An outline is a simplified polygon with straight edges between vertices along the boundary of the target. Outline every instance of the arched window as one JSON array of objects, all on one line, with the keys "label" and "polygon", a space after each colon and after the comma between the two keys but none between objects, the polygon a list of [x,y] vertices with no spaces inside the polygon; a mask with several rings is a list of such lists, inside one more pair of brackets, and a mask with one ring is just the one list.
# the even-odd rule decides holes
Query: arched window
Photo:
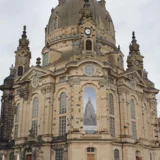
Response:
[{"label": "arched window", "polygon": [[37,118],[38,116],[39,104],[39,100],[36,96],[33,100],[32,114],[32,118]]},{"label": "arched window", "polygon": [[122,69],[123,69],[123,57],[120,55],[118,58],[119,68]]},{"label": "arched window", "polygon": [[43,56],[43,65],[48,65],[49,61],[49,53],[47,51]]},{"label": "arched window", "polygon": [[14,160],[14,152],[11,152],[9,156],[9,160]]},{"label": "arched window", "polygon": [[95,154],[96,154],[95,152],[95,148],[91,147],[87,148],[87,160],[95,160],[96,158]]},{"label": "arched window", "polygon": [[23,74],[23,66],[19,66],[18,69],[18,73],[17,74],[18,76],[22,76]]},{"label": "arched window", "polygon": [[66,113],[66,93],[62,93],[60,96],[60,114],[62,114]]},{"label": "arched window", "polygon": [[119,151],[120,150],[116,149],[114,151],[114,160],[120,160]]},{"label": "arched window", "polygon": [[110,93],[108,99],[108,101],[109,105],[108,103],[109,107],[109,113],[112,115],[114,115],[114,99],[113,94]]},{"label": "arched window", "polygon": [[15,123],[18,123],[19,119],[19,108],[20,110],[19,104],[16,108],[15,119]]},{"label": "arched window", "polygon": [[86,40],[86,49],[87,51],[91,51],[92,49],[92,41],[90,40]]},{"label": "arched window", "polygon": [[131,99],[130,104],[131,117],[133,119],[135,119],[135,103],[133,99]]}]

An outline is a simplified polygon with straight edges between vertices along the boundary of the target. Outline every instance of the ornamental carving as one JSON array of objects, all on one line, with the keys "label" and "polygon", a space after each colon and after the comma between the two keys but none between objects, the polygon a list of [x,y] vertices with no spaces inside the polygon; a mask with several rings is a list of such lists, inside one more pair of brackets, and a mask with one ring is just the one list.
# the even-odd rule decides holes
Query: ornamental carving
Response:
[{"label": "ornamental carving", "polygon": [[53,85],[48,86],[42,87],[41,92],[43,94],[50,93],[54,93],[55,89],[55,86]]},{"label": "ornamental carving", "polygon": [[23,84],[21,84],[21,88],[17,91],[21,99],[22,97],[24,100],[28,100],[29,96],[30,91],[31,93],[30,88],[30,84],[31,83],[27,82]]},{"label": "ornamental carving", "polygon": [[69,83],[70,86],[76,85],[80,85],[80,78],[76,77],[77,78],[70,78]]},{"label": "ornamental carving", "polygon": [[72,36],[72,38],[74,34],[75,35],[78,33],[77,28],[78,27],[70,27],[62,29],[57,29],[57,30],[53,32],[49,35],[47,40],[48,42],[49,43],[57,39],[62,38],[69,38],[69,36]]},{"label": "ornamental carving", "polygon": [[107,77],[103,79],[102,78],[99,82],[99,85],[100,87],[109,86],[109,81]]},{"label": "ornamental carving", "polygon": [[130,67],[135,66],[141,69],[143,69],[143,57],[142,56],[134,55],[134,57],[132,53],[132,57],[130,54],[130,57],[129,55],[127,59],[128,67]]}]

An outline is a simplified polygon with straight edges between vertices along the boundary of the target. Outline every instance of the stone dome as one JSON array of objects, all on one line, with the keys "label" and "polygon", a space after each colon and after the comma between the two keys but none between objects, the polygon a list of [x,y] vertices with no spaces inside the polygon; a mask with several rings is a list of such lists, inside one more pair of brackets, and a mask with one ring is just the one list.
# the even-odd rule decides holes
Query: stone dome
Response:
[{"label": "stone dome", "polygon": [[[80,13],[83,8],[85,2],[84,1],[84,0],[59,0],[59,5],[54,9],[52,9],[52,13],[50,18],[49,21],[47,29],[48,29],[47,34],[48,35],[55,30],[53,22],[54,21],[57,16],[58,18],[58,22],[57,20],[58,26],[57,24],[58,28],[64,28],[70,26],[76,26],[79,24],[80,18]],[[96,28],[107,32],[115,39],[115,32],[113,23],[109,13],[108,12],[105,7],[105,0],[98,1],[96,0],[89,0],[91,11],[92,11],[92,19],[96,26]],[[88,0],[86,0],[87,2]]]},{"label": "stone dome", "polygon": [[[54,9],[53,9],[47,26],[45,32],[45,46],[42,51],[43,60],[49,59],[49,64],[58,64],[69,61],[71,59],[76,55],[83,55],[89,52],[93,52],[93,55],[97,55],[102,56],[108,54],[108,59],[113,59],[113,53],[117,54],[117,50],[115,36],[115,32],[113,23],[111,17],[109,13],[105,7],[105,0],[99,0],[101,1],[93,0],[59,0],[59,5]],[[88,28],[90,34],[86,33]],[[108,53],[112,53],[111,55]],[[107,60],[110,61],[112,60]]]}]

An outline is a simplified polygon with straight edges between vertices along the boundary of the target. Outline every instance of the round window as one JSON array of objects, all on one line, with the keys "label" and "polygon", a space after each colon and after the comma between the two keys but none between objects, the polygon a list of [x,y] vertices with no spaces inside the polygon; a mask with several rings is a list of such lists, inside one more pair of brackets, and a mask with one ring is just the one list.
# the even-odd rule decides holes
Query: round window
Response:
[{"label": "round window", "polygon": [[95,69],[93,65],[86,65],[85,70],[85,74],[88,76],[93,76],[95,72]]}]

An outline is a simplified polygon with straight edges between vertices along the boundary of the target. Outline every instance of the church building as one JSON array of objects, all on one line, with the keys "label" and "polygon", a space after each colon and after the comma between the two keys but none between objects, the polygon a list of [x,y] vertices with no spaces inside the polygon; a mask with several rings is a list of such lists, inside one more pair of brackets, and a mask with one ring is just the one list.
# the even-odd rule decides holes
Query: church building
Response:
[{"label": "church building", "polygon": [[30,62],[32,55],[29,45],[29,40],[27,36],[27,27],[24,25],[22,36],[19,41],[19,44],[15,52],[15,63],[10,69],[10,75],[4,79],[4,84],[0,86],[0,89],[3,93],[1,103],[0,130],[0,160],[160,160],[160,137],[157,119],[157,103],[156,96],[159,91],[151,80],[148,79],[148,74],[143,63],[145,53],[141,54],[139,45],[134,31],[132,34],[131,42],[128,42],[129,46],[127,61],[127,69],[124,68],[124,55],[121,50],[116,44],[114,24],[110,15],[106,8],[106,0],[59,0],[58,6],[52,9],[49,21],[45,29],[45,43],[41,53],[37,59],[36,65],[31,67]]}]

